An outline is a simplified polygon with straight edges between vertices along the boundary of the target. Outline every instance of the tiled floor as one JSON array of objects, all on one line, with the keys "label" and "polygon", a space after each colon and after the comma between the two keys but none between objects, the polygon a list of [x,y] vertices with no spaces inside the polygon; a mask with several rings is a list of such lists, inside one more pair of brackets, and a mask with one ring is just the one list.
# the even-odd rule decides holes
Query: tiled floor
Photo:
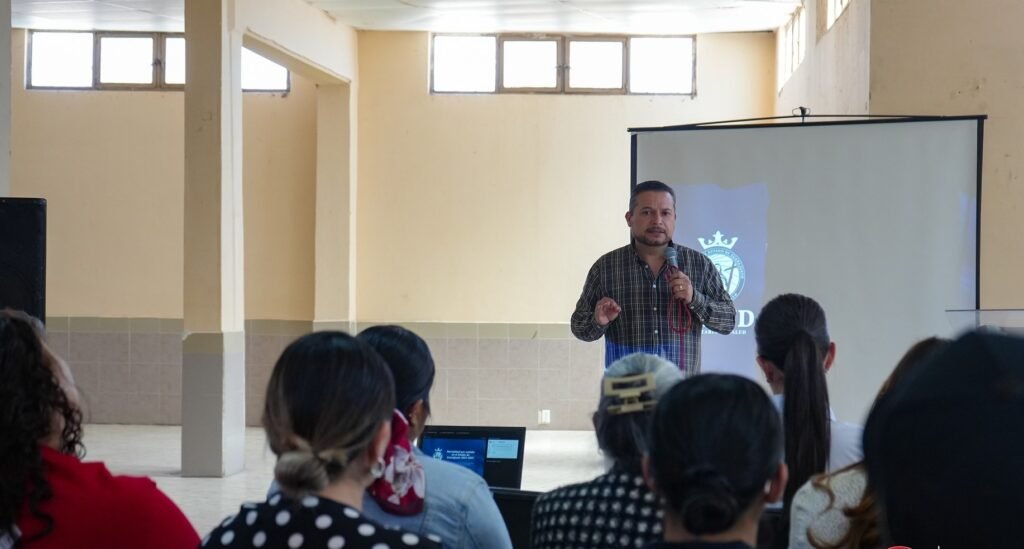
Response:
[{"label": "tiled floor", "polygon": [[[151,477],[166,494],[178,504],[202,537],[223,518],[235,512],[243,501],[262,500],[271,481],[274,457],[266,445],[262,430],[252,428],[247,430],[246,468],[244,472],[225,478],[183,478],[180,474],[180,428],[175,426],[111,425],[86,425],[84,436],[88,461],[104,461],[114,474],[143,475]],[[528,431],[525,449],[525,461],[522,487],[526,490],[546,491],[561,485],[593,478],[603,471],[602,459],[596,447],[593,431]]]}]

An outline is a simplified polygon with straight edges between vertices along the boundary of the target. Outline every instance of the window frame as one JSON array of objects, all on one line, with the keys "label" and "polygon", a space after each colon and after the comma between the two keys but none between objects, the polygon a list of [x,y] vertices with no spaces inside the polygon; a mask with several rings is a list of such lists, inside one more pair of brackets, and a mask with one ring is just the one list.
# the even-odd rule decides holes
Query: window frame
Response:
[{"label": "window frame", "polygon": [[[165,78],[166,72],[166,56],[167,46],[166,41],[170,38],[178,38],[185,39],[184,33],[160,33],[160,56],[158,60],[159,66],[159,87],[162,89],[183,91],[185,87],[185,83],[177,84],[167,83]],[[290,70],[289,72],[289,89],[290,87]],[[186,47],[187,49],[187,40]]]},{"label": "window frame", "polygon": [[831,29],[847,9],[852,2],[852,0],[825,0],[826,4],[826,30]]},{"label": "window frame", "polygon": [[434,46],[434,39],[438,36],[477,37],[493,37],[495,40],[495,62],[496,64],[499,57],[497,53],[498,49],[497,40],[498,42],[498,33],[430,33],[429,53],[428,84],[428,90],[429,94],[446,95],[481,95],[494,94],[498,93],[498,80],[500,77],[499,67],[495,64],[495,87],[494,91],[436,91],[434,87],[435,83],[434,72],[436,49]]},{"label": "window frame", "polygon": [[[630,47],[633,38],[686,38],[690,40],[691,44],[691,58],[690,75],[691,79],[690,83],[691,89],[689,93],[655,92],[634,92],[629,89],[629,80],[626,84],[627,88],[626,95],[651,96],[678,96],[695,98],[697,95],[697,84],[696,80],[697,64],[697,44],[696,35],[628,35]],[[625,69],[629,72],[628,64],[630,59],[629,55],[631,47],[625,58],[627,65]]]},{"label": "window frame", "polygon": [[[291,91],[292,81],[292,71],[286,67],[264,56],[253,50],[249,49],[249,51],[254,54],[284,68],[286,72],[286,84],[284,89],[273,89],[251,88],[246,88],[240,84],[241,90],[244,93],[275,94],[280,94],[284,96],[288,95]],[[243,50],[248,49],[243,46]]]},{"label": "window frame", "polygon": [[[619,95],[627,95],[629,87],[629,37],[624,35],[614,36],[580,35],[576,36],[567,34],[564,38],[564,47],[565,65],[563,69],[565,85],[565,93],[578,94]],[[572,68],[571,47],[571,42],[618,42],[622,43],[621,58],[621,86],[617,88],[595,88],[573,87],[570,83],[570,77]]]},{"label": "window frame", "polygon": [[[496,83],[495,92],[480,92],[484,93],[531,93],[554,94],[561,93],[566,85],[564,76],[565,58],[564,48],[562,43],[564,37],[560,35],[534,34],[503,34],[496,34]],[[506,87],[504,83],[504,43],[509,42],[554,42],[556,47],[555,72],[555,86],[551,88],[517,87]]]},{"label": "window frame", "polygon": [[786,23],[778,29],[776,38],[777,50],[776,60],[777,66],[777,95],[781,92],[805,59],[807,43],[809,36],[809,31],[805,9],[799,5]]},{"label": "window frame", "polygon": [[[428,93],[432,95],[492,95],[515,94],[612,95],[663,96],[696,98],[697,94],[697,36],[692,34],[676,35],[645,35],[553,33],[459,33],[438,32],[430,33],[428,79]],[[439,91],[435,89],[434,74],[436,49],[433,42],[440,36],[491,37],[495,38],[495,91]],[[690,65],[690,91],[681,93],[673,92],[630,92],[630,48],[632,38],[680,38],[689,40],[692,46]],[[536,40],[556,41],[558,45],[558,89],[544,88],[504,88],[503,83],[503,42],[506,38],[513,41]],[[604,88],[574,88],[569,86],[568,72],[571,68],[571,59],[569,59],[569,44],[573,41],[623,42],[622,58],[622,89]]]},{"label": "window frame", "polygon": [[[161,33],[132,32],[93,31],[93,89],[100,90],[149,91],[157,89],[162,78],[163,52]],[[151,75],[152,79],[150,84],[132,83],[105,83],[101,81],[102,38],[150,38],[153,44],[151,64]]]},{"label": "window frame", "polygon": [[34,56],[33,52],[34,44],[34,36],[36,32],[45,33],[59,33],[94,34],[94,31],[66,30],[51,30],[33,29],[28,34],[28,41],[26,51],[27,58],[25,65],[26,69],[24,77],[24,82],[26,90],[78,91],[87,91],[95,89],[95,72],[96,68],[95,53],[95,40],[93,43],[93,83],[89,86],[42,86],[34,85],[32,81],[32,71]]},{"label": "window frame", "polygon": [[[27,42],[24,82],[25,90],[42,91],[184,91],[185,84],[169,84],[165,82],[166,38],[185,38],[185,34],[172,32],[65,30],[39,29],[29,29]],[[86,87],[62,86],[40,86],[32,84],[33,44],[35,33],[75,33],[92,35],[93,44],[92,61],[92,84]],[[104,83],[100,82],[101,66],[101,41],[103,37],[123,38],[140,37],[153,39],[153,82],[149,84],[119,83]],[[283,97],[288,95],[292,89],[292,71],[286,67],[287,83],[285,89],[268,89],[242,88],[242,93],[279,94]]]}]

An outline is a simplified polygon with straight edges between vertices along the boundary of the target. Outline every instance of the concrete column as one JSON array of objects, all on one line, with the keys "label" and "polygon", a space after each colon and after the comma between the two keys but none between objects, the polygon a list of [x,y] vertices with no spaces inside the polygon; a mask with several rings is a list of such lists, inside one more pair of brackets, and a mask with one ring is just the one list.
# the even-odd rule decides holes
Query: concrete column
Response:
[{"label": "concrete column", "polygon": [[0,196],[10,196],[11,192],[10,172],[11,150],[11,89],[12,83],[11,72],[12,66],[11,0],[0,0]]},{"label": "concrete column", "polygon": [[317,168],[315,250],[315,329],[339,329],[351,331],[355,315],[355,208],[354,163],[351,113],[354,94],[349,83],[329,84],[320,83],[317,92]]},{"label": "concrete column", "polygon": [[185,124],[184,279],[184,323],[182,405],[182,471],[184,476],[226,476],[244,469],[245,406],[244,315],[242,161],[242,99],[240,77],[242,35],[234,30],[235,0],[185,0],[186,57]]}]

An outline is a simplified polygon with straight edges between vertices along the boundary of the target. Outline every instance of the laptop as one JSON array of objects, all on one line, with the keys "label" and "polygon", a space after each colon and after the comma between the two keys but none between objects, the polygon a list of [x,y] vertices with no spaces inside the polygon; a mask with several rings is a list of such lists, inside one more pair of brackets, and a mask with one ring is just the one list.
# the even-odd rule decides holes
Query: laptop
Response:
[{"label": "laptop", "polygon": [[524,457],[525,427],[473,427],[428,425],[418,440],[417,445],[423,453],[434,458],[460,465],[474,471],[484,479],[490,487],[509,488],[519,489],[521,485]]}]

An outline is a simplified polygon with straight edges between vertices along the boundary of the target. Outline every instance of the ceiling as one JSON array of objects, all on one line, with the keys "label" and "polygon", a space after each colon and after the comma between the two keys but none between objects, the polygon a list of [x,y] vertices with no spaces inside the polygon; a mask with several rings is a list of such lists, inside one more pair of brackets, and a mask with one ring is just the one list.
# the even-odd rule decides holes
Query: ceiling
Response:
[{"label": "ceiling", "polygon": [[[414,30],[460,32],[554,32],[652,34],[683,34],[716,32],[768,30],[782,26],[802,0],[305,0],[343,22],[360,29],[387,30]],[[12,0],[12,26],[42,29],[169,31],[182,32],[184,27],[183,0]]]},{"label": "ceiling", "polygon": [[180,32],[184,30],[184,0],[11,0],[12,10],[12,27],[58,30],[124,30]]}]

